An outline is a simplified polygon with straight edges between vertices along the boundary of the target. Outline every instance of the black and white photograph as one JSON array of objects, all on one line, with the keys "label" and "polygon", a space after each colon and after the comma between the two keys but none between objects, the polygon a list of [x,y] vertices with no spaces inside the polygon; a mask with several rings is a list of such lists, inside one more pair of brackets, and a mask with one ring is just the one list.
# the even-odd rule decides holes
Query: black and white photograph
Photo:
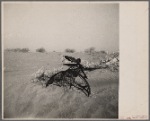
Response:
[{"label": "black and white photograph", "polygon": [[119,107],[120,67],[120,49],[119,44],[120,42],[119,37],[120,33],[119,28],[120,24],[119,15],[119,10],[120,6],[119,3],[90,2],[64,1],[17,1],[13,2],[6,1],[8,2],[2,2],[2,21],[3,67],[3,79],[2,81],[3,91],[2,111],[3,119],[73,119],[119,119]]}]

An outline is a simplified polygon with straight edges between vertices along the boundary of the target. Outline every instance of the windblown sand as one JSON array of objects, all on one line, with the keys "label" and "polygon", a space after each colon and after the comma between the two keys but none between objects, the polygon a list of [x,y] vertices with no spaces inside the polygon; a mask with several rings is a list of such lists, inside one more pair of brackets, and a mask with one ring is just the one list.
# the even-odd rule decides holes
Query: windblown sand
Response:
[{"label": "windblown sand", "polygon": [[[4,111],[3,109],[4,118],[43,118],[41,119],[50,118],[118,118],[118,94],[119,76],[119,72],[113,72],[107,69],[100,69],[87,73],[88,79],[89,85],[90,83],[92,93],[90,97],[88,97],[82,92],[74,88],[71,89],[59,87],[54,85],[51,85],[46,88],[42,87],[41,83],[32,83],[30,80],[32,74],[36,71],[43,66],[48,69],[59,68],[57,67],[63,66],[60,59],[62,55],[67,53],[50,52],[52,53],[31,53],[9,52],[4,52],[4,78],[3,82],[4,82]],[[87,60],[92,62],[96,62],[100,59],[104,58],[104,55],[99,54],[93,55],[82,53],[73,53],[72,56]]]}]

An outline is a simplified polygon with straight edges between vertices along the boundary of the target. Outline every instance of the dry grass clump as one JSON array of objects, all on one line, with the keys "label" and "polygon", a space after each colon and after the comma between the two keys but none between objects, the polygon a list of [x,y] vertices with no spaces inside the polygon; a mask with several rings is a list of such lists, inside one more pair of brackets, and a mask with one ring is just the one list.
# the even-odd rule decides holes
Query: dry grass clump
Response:
[{"label": "dry grass clump", "polygon": [[91,47],[84,50],[86,51],[83,52],[90,54],[94,53],[95,51],[95,47]]},{"label": "dry grass clump", "polygon": [[16,48],[12,49],[6,49],[6,51],[13,52],[21,52],[25,53],[30,51],[29,48]]},{"label": "dry grass clump", "polygon": [[41,48],[36,49],[36,53],[37,52],[45,53],[46,52],[45,48],[41,47]]},{"label": "dry grass clump", "polygon": [[74,53],[75,51],[76,50],[72,49],[67,48],[66,50],[65,48],[65,52],[70,53]]}]

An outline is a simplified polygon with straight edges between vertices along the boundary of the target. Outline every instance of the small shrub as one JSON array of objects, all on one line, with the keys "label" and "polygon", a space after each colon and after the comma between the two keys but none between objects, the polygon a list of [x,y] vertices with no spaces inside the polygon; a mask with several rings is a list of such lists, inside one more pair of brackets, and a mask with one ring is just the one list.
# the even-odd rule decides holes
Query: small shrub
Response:
[{"label": "small shrub", "polygon": [[114,52],[110,54],[111,59],[112,58],[116,58],[119,57],[119,52]]},{"label": "small shrub", "polygon": [[29,49],[27,48],[23,48],[19,51],[26,53],[24,52],[29,52]]},{"label": "small shrub", "polygon": [[103,50],[99,52],[103,53],[101,54],[107,54],[107,52]]},{"label": "small shrub", "polygon": [[119,57],[119,52],[114,52],[113,54],[115,58],[118,57]]},{"label": "small shrub", "polygon": [[10,49],[6,49],[4,50],[10,52],[15,50],[13,49],[12,49],[8,48]]},{"label": "small shrub", "polygon": [[75,51],[74,49],[65,49],[65,52],[72,53],[76,52]]},{"label": "small shrub", "polygon": [[21,49],[20,48],[16,48],[12,50],[15,52],[21,52]]},{"label": "small shrub", "polygon": [[36,48],[36,52],[40,52],[43,53],[47,51],[42,47],[37,49]]},{"label": "small shrub", "polygon": [[92,53],[96,52],[94,47],[91,47],[87,49],[83,52],[91,54]]},{"label": "small shrub", "polygon": [[29,52],[29,49],[27,48],[21,48],[23,49],[19,48],[15,48],[13,49],[6,49],[6,51],[7,51],[11,52],[9,51],[14,52]]}]

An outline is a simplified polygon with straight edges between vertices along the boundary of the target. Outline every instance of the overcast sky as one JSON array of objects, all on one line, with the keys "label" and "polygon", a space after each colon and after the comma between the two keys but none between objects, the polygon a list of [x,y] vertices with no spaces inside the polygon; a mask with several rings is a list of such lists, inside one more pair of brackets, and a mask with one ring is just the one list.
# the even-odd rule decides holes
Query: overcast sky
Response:
[{"label": "overcast sky", "polygon": [[64,49],[69,48],[76,49],[74,50],[81,51],[90,47],[94,47],[98,50],[106,50],[113,51],[118,50],[119,46],[119,5],[114,3],[113,4],[109,3],[87,2],[22,2],[18,3],[14,2],[9,3],[4,2],[3,5],[3,29],[4,45],[5,49],[8,48],[22,48],[26,47],[33,51],[40,47],[44,47],[48,51],[64,51]]}]

